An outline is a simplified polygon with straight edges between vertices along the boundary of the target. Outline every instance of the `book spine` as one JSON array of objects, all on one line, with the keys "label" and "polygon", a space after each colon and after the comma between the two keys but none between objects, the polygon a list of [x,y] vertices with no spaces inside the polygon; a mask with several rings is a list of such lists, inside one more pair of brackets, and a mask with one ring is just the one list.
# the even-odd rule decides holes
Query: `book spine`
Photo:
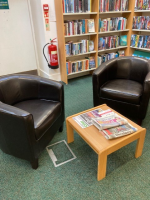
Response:
[{"label": "book spine", "polygon": [[83,19],[82,22],[82,33],[85,34],[85,19]]},{"label": "book spine", "polygon": [[69,73],[69,63],[67,61],[66,64],[67,76]]},{"label": "book spine", "polygon": [[66,54],[66,56],[69,56],[70,55],[69,48],[69,44],[65,44]]},{"label": "book spine", "polygon": [[76,0],[74,0],[74,13],[76,13]]},{"label": "book spine", "polygon": [[88,28],[87,25],[88,27],[88,22],[87,21],[89,20],[85,19],[85,33],[88,33]]},{"label": "book spine", "polygon": [[66,7],[67,11],[65,12],[69,13],[69,0],[66,0]]},{"label": "book spine", "polygon": [[71,13],[71,0],[68,0],[68,12]]},{"label": "book spine", "polygon": [[86,12],[84,10],[84,4],[85,0],[82,0],[82,12]]},{"label": "book spine", "polygon": [[88,12],[90,12],[91,8],[90,9],[91,4],[90,0],[88,0]]},{"label": "book spine", "polygon": [[80,22],[80,34],[82,34],[82,22]]},{"label": "book spine", "polygon": [[88,12],[88,0],[85,0],[85,5],[84,3],[85,8],[85,12]]},{"label": "book spine", "polygon": [[79,10],[79,0],[76,0],[76,11],[78,14]]},{"label": "book spine", "polygon": [[73,14],[74,12],[74,0],[71,0],[71,7],[72,5],[71,10]]},{"label": "book spine", "polygon": [[83,12],[82,11],[82,0],[79,0],[79,13]]}]

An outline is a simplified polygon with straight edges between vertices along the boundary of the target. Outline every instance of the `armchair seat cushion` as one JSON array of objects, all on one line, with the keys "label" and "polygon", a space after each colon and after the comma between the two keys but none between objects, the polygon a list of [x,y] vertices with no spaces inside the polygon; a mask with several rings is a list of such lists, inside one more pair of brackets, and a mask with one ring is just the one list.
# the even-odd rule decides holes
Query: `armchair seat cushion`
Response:
[{"label": "armchair seat cushion", "polygon": [[61,103],[48,100],[40,99],[35,99],[33,100],[28,100],[17,103],[12,106],[14,106],[21,109],[26,111],[33,115],[34,122],[35,134],[36,140],[40,139],[48,129],[50,127],[50,123],[52,125],[57,119],[60,115],[62,111],[61,108]]},{"label": "armchair seat cushion", "polygon": [[114,79],[116,80],[111,80],[107,82],[100,87],[100,96],[103,98],[105,98],[114,100],[128,103],[133,104],[139,105],[140,103],[140,99],[142,95],[143,91],[143,85],[138,82],[130,80],[124,79]]}]

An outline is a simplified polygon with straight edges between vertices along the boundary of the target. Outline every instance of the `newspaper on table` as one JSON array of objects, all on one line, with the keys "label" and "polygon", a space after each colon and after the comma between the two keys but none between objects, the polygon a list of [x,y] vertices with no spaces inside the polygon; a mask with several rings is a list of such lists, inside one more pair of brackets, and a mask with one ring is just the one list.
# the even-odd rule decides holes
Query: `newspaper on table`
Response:
[{"label": "newspaper on table", "polygon": [[93,119],[92,118],[93,124],[93,125],[97,127],[100,130],[98,131],[102,131],[102,133],[105,137],[107,139],[111,139],[119,137],[130,134],[137,131],[137,129],[130,124],[129,125],[128,121],[117,114],[109,109],[110,110],[107,110],[101,114],[101,117]]},{"label": "newspaper on table", "polygon": [[100,117],[93,119],[92,118],[93,125],[97,127],[100,131],[104,129],[106,129],[119,126],[125,124],[129,123],[128,122],[127,120],[121,117],[120,116],[109,109],[105,111],[106,112],[101,113],[101,117]]},{"label": "newspaper on table", "polygon": [[137,128],[133,127],[132,125],[128,123],[129,124],[125,124],[120,126],[107,129],[103,130],[102,131],[102,132],[106,139],[112,139],[127,135],[131,134],[137,131]]},{"label": "newspaper on table", "polygon": [[101,114],[100,114],[102,111],[102,109],[100,108],[93,110],[82,114],[72,118],[83,128],[86,128],[92,125],[93,125],[92,119],[99,117],[101,117]]}]

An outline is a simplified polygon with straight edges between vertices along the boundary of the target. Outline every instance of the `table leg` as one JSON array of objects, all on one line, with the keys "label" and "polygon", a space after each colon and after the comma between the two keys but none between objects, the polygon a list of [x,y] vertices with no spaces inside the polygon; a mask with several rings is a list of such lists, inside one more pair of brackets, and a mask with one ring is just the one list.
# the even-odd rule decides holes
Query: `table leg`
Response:
[{"label": "table leg", "polygon": [[137,158],[141,156],[144,144],[145,137],[146,133],[146,129],[142,131],[140,135],[140,138],[138,139],[136,148],[135,157]]},{"label": "table leg", "polygon": [[104,177],[105,179],[106,174],[107,160],[107,156],[106,152],[103,152],[99,154],[98,157],[98,166],[97,179],[98,181],[103,179]]},{"label": "table leg", "polygon": [[67,143],[70,143],[74,141],[74,134],[73,129],[70,125],[67,119],[66,120],[67,134]]}]

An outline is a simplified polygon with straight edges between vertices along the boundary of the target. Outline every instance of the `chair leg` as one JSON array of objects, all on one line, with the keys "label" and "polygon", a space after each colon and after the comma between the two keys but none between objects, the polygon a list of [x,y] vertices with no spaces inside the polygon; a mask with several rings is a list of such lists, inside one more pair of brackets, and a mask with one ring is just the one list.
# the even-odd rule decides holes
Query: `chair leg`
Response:
[{"label": "chair leg", "polygon": [[62,125],[59,129],[59,132],[62,132],[63,130],[63,123]]},{"label": "chair leg", "polygon": [[140,119],[138,119],[137,123],[140,127],[142,124],[142,120]]},{"label": "chair leg", "polygon": [[34,159],[36,160],[30,162],[33,169],[37,169],[38,167],[38,159]]}]

